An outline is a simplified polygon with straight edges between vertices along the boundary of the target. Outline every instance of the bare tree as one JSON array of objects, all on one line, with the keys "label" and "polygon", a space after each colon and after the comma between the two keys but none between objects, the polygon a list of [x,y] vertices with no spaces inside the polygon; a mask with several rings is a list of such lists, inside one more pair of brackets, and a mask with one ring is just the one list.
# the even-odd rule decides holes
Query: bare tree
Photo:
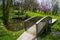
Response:
[{"label": "bare tree", "polygon": [[35,1],[37,0],[25,0],[24,6],[25,10],[36,11],[36,10],[38,6],[37,2]]},{"label": "bare tree", "polygon": [[56,15],[58,12],[58,2],[56,2],[53,7],[52,13]]},{"label": "bare tree", "polygon": [[8,24],[9,14],[10,4],[11,0],[3,0],[3,22],[6,28],[7,27],[8,29]]}]

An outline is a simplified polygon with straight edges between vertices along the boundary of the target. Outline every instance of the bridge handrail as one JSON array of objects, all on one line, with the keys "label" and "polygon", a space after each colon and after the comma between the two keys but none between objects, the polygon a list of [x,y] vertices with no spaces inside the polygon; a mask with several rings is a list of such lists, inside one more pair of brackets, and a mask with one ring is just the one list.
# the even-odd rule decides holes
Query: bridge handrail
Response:
[{"label": "bridge handrail", "polygon": [[[36,22],[36,34],[38,35],[39,32],[42,34],[43,31],[41,30],[45,30],[47,28],[48,30],[48,26],[52,23],[52,18],[48,16],[42,18]],[[49,26],[49,28],[50,28],[50,27]]]},{"label": "bridge handrail", "polygon": [[32,17],[24,21],[24,25],[25,29],[26,30],[33,25],[40,19],[43,17],[38,16],[36,17]]}]

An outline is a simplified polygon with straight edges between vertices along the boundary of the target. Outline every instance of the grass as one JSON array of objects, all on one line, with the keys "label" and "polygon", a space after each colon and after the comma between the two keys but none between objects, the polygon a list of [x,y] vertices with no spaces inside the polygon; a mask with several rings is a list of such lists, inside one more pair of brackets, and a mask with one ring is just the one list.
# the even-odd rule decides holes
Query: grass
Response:
[{"label": "grass", "polygon": [[5,27],[0,27],[0,40],[15,40],[25,31],[21,30],[17,32],[8,31]]},{"label": "grass", "polygon": [[[18,32],[14,32],[7,30],[3,25],[3,27],[0,25],[0,40],[17,40],[17,39],[24,31],[25,30],[16,31]],[[2,10],[0,8],[0,24],[3,22],[3,17],[2,19],[3,13],[2,15]]]},{"label": "grass", "polygon": [[60,36],[50,35],[49,34],[47,35],[43,38],[40,39],[42,40],[60,40]]},{"label": "grass", "polygon": [[53,18],[59,20],[51,27],[51,31],[60,31],[60,15],[54,15],[42,13],[41,12],[37,13],[31,12],[27,12],[28,15],[32,17],[35,16],[43,16],[41,17],[49,16]]},{"label": "grass", "polygon": [[[43,16],[41,17],[49,16],[58,20],[52,27],[51,25],[51,32],[58,32],[56,31],[60,32],[60,13],[59,15],[55,15],[47,14],[39,12],[40,13],[29,12],[28,10],[27,14],[32,17],[35,16]],[[60,36],[55,35],[51,34],[46,34],[48,35],[42,35],[44,36],[40,39],[43,40],[60,40]]]},{"label": "grass", "polygon": [[[0,40],[15,40],[25,31],[21,30],[17,32],[8,31],[5,27],[0,27]],[[51,27],[51,31],[53,32],[60,31],[60,16],[58,15],[45,14],[40,12],[36,13],[28,11],[27,14],[32,17],[35,16],[43,16],[41,17],[50,16],[53,18],[55,18],[59,20],[52,26]],[[48,34],[46,36],[42,37],[42,39],[40,40],[60,40],[60,36],[56,36]],[[0,23],[4,22],[2,20],[2,11],[0,11]],[[14,17],[16,16],[11,16],[12,15],[14,14],[12,14],[10,16],[10,17]]]}]

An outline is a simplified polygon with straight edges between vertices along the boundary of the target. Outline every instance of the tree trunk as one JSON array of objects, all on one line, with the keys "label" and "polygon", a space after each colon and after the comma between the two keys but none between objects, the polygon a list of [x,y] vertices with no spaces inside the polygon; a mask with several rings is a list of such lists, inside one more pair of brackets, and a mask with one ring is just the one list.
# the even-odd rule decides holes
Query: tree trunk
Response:
[{"label": "tree trunk", "polygon": [[[10,1],[9,0],[3,0],[3,22],[6,28],[7,26],[8,28],[8,24],[9,14],[9,9]],[[4,2],[6,1],[7,3]]]}]

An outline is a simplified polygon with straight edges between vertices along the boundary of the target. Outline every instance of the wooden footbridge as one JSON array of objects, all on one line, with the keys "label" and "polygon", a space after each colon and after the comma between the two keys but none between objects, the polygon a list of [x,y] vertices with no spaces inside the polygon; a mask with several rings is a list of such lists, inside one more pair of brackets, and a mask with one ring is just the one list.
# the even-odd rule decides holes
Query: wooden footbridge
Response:
[{"label": "wooden footbridge", "polygon": [[40,40],[38,36],[38,35],[42,35],[44,31],[45,32],[47,33],[49,29],[49,32],[51,28],[51,24],[55,23],[57,20],[58,19],[52,19],[51,17],[47,16],[45,17],[41,18],[43,17],[33,17],[26,20],[24,22],[25,32],[16,40]]}]

